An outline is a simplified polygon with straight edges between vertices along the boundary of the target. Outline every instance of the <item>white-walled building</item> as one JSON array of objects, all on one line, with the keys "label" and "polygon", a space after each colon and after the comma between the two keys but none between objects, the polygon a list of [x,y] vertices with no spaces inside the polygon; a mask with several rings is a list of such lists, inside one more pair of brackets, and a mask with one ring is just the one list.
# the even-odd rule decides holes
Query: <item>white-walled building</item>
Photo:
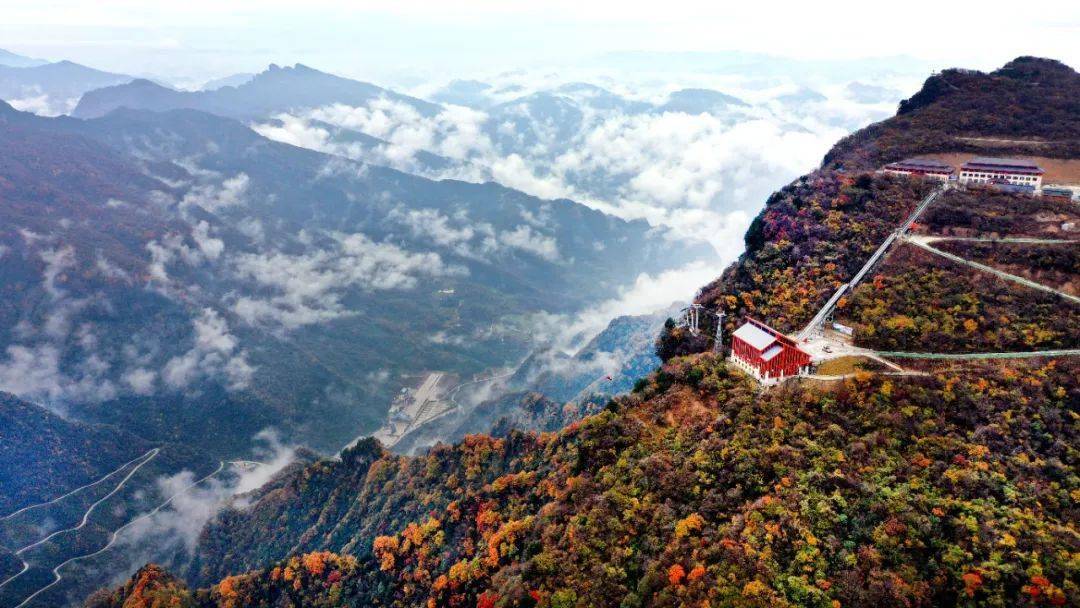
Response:
[{"label": "white-walled building", "polygon": [[1019,186],[1028,186],[1035,189],[1040,188],[1045,171],[1032,161],[1017,159],[979,157],[971,160],[961,166],[959,181],[963,184],[1009,184]]}]

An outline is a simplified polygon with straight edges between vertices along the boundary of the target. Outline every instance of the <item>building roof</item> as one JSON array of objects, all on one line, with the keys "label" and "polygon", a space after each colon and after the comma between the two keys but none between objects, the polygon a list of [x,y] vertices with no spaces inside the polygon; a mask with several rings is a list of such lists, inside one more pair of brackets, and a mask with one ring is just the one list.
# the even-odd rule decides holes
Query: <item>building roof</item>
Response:
[{"label": "building roof", "polygon": [[762,353],[761,357],[763,361],[767,362],[783,351],[783,345],[779,344],[775,344]]},{"label": "building roof", "polygon": [[766,331],[755,324],[750,322],[746,322],[734,332],[733,336],[745,342],[757,350],[761,351],[776,341],[777,337]]},{"label": "building roof", "polygon": [[1032,161],[1024,159],[1019,159],[988,157],[976,157],[967,162],[962,165],[962,169],[969,169],[997,171],[1016,171],[1028,173],[1044,173],[1044,170]]},{"label": "building roof", "polygon": [[888,164],[884,168],[896,170],[911,170],[941,172],[954,172],[953,166],[947,163],[931,159],[924,159],[912,158]]}]

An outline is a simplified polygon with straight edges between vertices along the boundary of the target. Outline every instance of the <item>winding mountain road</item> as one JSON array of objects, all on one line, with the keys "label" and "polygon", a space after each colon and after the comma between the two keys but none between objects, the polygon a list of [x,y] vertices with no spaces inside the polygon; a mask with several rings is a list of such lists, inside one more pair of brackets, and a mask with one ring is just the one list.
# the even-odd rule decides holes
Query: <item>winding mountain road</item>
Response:
[{"label": "winding mountain road", "polygon": [[135,518],[115,530],[111,533],[109,542],[103,547],[95,552],[70,558],[59,564],[52,569],[54,580],[47,585],[39,589],[19,603],[15,608],[23,608],[36,597],[59,583],[64,579],[60,571],[69,564],[99,555],[112,547],[118,539],[120,533],[138,522],[153,516],[177,498],[195,487],[220,473],[225,465],[225,461],[219,461],[219,465],[215,471],[192,483],[174,494],[150,511]]},{"label": "winding mountain road", "polygon": [[[37,541],[15,551],[14,555],[19,558],[23,565],[22,569],[17,573],[0,582],[0,589],[29,570],[29,563],[21,556],[25,552],[44,543],[61,534],[78,530],[86,526],[93,511],[101,504],[120,491],[141,467],[155,458],[160,453],[160,448],[154,448],[139,458],[145,458],[136,466],[120,481],[116,487],[103,497],[92,504],[83,515],[80,522],[77,526],[56,531]],[[128,466],[132,461],[123,466]]]},{"label": "winding mountain road", "polygon": [[0,521],[6,521],[12,519],[22,513],[38,508],[54,504],[81,491],[95,486],[102,483],[133,463],[148,456],[155,449],[151,449],[145,453],[121,465],[112,471],[92,482],[79,487],[72,490],[63,495],[46,502],[29,505],[0,518]]}]

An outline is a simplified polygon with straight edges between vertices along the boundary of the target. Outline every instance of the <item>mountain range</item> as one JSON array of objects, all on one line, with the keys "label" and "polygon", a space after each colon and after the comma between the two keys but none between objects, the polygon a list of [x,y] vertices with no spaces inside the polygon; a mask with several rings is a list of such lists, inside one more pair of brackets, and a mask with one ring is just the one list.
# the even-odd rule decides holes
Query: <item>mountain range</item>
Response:
[{"label": "mountain range", "polygon": [[[477,606],[818,606],[1067,605],[1077,594],[1075,523],[1079,490],[1076,405],[1080,400],[1075,357],[910,361],[902,374],[857,369],[840,377],[797,380],[767,391],[710,349],[714,327],[697,334],[667,322],[656,346],[664,366],[623,394],[557,431],[475,434],[412,458],[388,453],[374,440],[362,441],[339,456],[287,472],[218,516],[204,531],[183,581],[152,565],[137,572],[126,585],[93,595],[89,607],[110,608],[153,601],[200,607],[290,605]],[[699,295],[696,303],[739,319],[753,315],[785,329],[798,328],[934,188],[922,179],[876,173],[878,160],[997,147],[995,136],[1020,134],[1028,124],[1037,139],[1010,144],[1017,153],[1033,147],[1047,160],[1074,159],[1080,112],[1073,112],[1080,75],[1058,62],[1024,56],[991,73],[950,70],[935,76],[890,119],[841,140],[818,169],[774,193],[746,235],[747,252]],[[988,276],[980,283],[946,278],[972,274],[965,268],[923,265],[904,241],[839,313],[884,319],[858,328],[855,343],[872,344],[879,335],[925,327],[911,312],[955,324],[955,336],[980,343],[982,323],[997,323],[1031,341],[1058,331],[1056,319],[1022,314],[1043,295]],[[1070,221],[1076,210],[1048,201],[976,187],[944,194],[943,208],[1002,218],[996,230],[1019,236],[1049,209]],[[1059,298],[1057,316],[1071,320],[1065,340],[1080,346],[1080,307]],[[940,211],[925,230],[960,230],[969,215]],[[985,201],[1009,201],[1010,214]],[[533,399],[536,412],[550,407]]]},{"label": "mountain range", "polygon": [[[189,110],[160,113],[126,110],[93,120],[40,118],[3,109],[6,191],[3,272],[12,291],[5,309],[6,385],[25,395],[67,403],[84,416],[220,450],[239,445],[265,425],[292,428],[309,444],[330,451],[381,419],[400,370],[437,369],[473,373],[523,357],[530,344],[518,334],[537,313],[571,314],[618,287],[628,267],[650,273],[701,255],[702,249],[667,241],[644,222],[624,222],[566,200],[544,201],[492,184],[438,182],[272,142],[231,120]],[[50,377],[16,378],[24,356],[52,360]]]},{"label": "mountain range", "polygon": [[2,49],[0,49],[0,65],[11,67],[33,67],[43,65],[47,63],[47,61],[26,56]]},{"label": "mountain range", "polygon": [[297,63],[294,67],[280,67],[272,64],[269,69],[238,85],[197,91],[179,91],[142,79],[119,85],[101,88],[84,95],[72,112],[73,116],[83,118],[101,117],[118,108],[153,110],[195,109],[233,118],[248,120],[270,116],[277,113],[338,103],[355,106],[381,98],[407,104],[421,114],[430,115],[439,110],[436,105],[419,99],[401,95],[374,85],[331,75]]},{"label": "mountain range", "polygon": [[133,77],[90,68],[67,60],[52,63],[24,60],[7,63],[0,56],[0,98],[22,109],[45,115],[68,114],[86,92],[131,81]]}]

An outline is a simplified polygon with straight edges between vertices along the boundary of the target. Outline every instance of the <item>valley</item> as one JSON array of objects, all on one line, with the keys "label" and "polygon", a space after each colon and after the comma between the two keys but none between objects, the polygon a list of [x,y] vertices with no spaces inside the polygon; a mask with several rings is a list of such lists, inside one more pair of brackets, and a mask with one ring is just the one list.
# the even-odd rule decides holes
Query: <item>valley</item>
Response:
[{"label": "valley", "polygon": [[[890,60],[871,86],[845,75],[818,82],[779,69],[752,76],[715,67],[670,83],[648,73],[626,81],[506,72],[481,80],[425,81],[397,90],[295,64],[231,77],[199,88],[0,53],[0,128],[0,606],[239,608],[262,606],[520,607],[1065,605],[1080,596],[1076,559],[1080,313],[1076,163],[1080,162],[1080,74],[1062,62],[1023,55],[992,71],[942,69],[901,101],[902,61]],[[767,57],[733,55],[766,67]]]},{"label": "valley", "polygon": [[[227,510],[206,528],[185,582],[147,567],[92,606],[117,606],[149,587],[195,606],[254,606],[267,602],[461,606],[714,605],[777,606],[1026,604],[1066,605],[1075,595],[1075,499],[1077,376],[1080,308],[1059,288],[992,267],[1004,259],[991,249],[968,261],[967,250],[940,256],[950,242],[978,248],[983,241],[932,241],[936,237],[984,238],[1014,247],[1054,246],[1076,204],[989,184],[942,188],[928,178],[877,171],[883,165],[958,139],[920,140],[928,125],[971,139],[1009,133],[1039,116],[1058,126],[1038,152],[1069,158],[1080,129],[1070,101],[1056,94],[1080,86],[1078,73],[1054,61],[1022,57],[991,74],[937,74],[892,118],[842,140],[817,170],[773,194],[746,234],[746,253],[696,296],[697,323],[664,322],[656,347],[663,364],[623,394],[569,414],[574,418],[554,430],[502,428],[492,435],[470,434],[407,458],[387,451],[375,441],[359,442],[336,459],[317,462],[259,494],[253,504]],[[766,387],[713,350],[717,318],[727,320],[718,335],[728,336],[748,318],[764,319],[779,332],[822,334],[833,346],[814,350],[825,361],[823,377],[795,378]],[[1019,102],[1014,111],[994,114],[995,131],[948,130],[1005,93]],[[1076,271],[1067,255],[1042,252],[1033,266],[1061,285]],[[955,79],[942,99],[925,99],[939,79]],[[524,404],[548,412],[542,399]]]}]

